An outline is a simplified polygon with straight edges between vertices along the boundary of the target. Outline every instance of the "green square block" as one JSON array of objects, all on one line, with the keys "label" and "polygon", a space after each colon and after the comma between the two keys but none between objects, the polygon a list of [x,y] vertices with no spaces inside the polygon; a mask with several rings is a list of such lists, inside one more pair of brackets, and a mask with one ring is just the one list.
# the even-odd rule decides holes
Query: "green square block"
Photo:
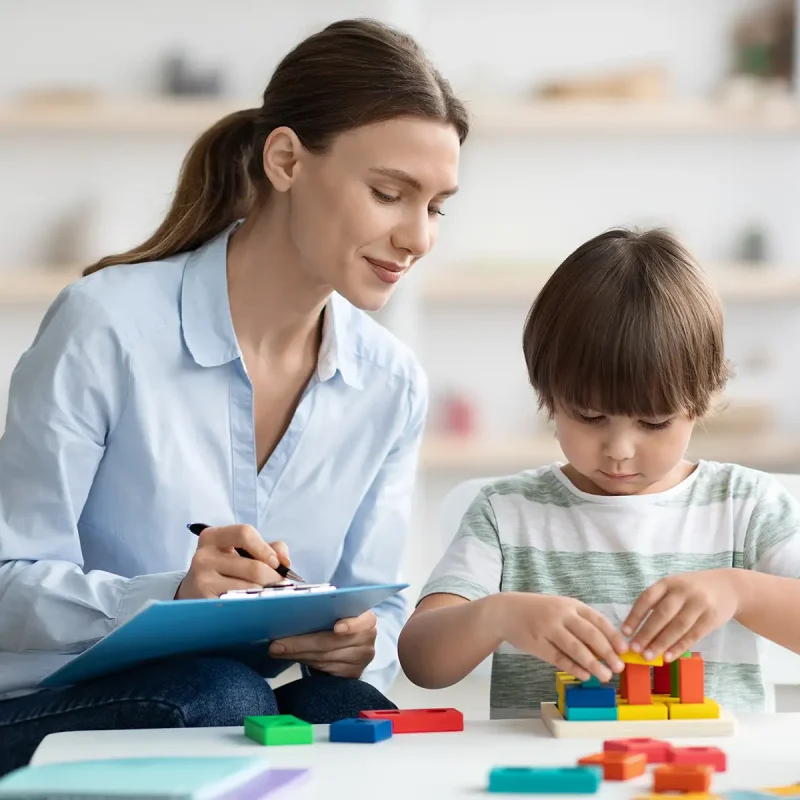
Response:
[{"label": "green square block", "polygon": [[249,716],[244,719],[244,732],[247,737],[260,744],[267,746],[302,744],[311,744],[313,740],[313,730],[312,725],[291,715],[277,715],[273,716]]}]

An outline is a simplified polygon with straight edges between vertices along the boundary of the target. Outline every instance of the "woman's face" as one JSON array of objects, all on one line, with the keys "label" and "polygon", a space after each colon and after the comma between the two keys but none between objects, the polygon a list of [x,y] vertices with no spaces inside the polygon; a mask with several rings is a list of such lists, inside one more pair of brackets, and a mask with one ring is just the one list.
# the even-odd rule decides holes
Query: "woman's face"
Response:
[{"label": "woman's face", "polygon": [[326,153],[317,156],[304,149],[299,157],[288,194],[290,238],[311,278],[325,284],[363,310],[377,310],[386,303],[398,281],[430,250],[436,240],[445,200],[456,192],[460,146],[456,130],[446,123],[416,118],[400,118],[364,126],[338,136]]}]

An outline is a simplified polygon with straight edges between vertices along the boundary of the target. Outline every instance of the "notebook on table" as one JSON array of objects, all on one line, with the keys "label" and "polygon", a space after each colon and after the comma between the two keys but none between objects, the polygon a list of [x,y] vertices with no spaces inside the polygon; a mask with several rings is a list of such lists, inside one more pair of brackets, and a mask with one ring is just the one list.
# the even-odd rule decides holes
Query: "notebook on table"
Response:
[{"label": "notebook on table", "polygon": [[0,779],[0,799],[23,798],[34,800],[57,797],[61,800],[97,800],[102,797],[117,800],[254,800],[268,798],[304,778],[308,770],[290,769],[270,769],[266,759],[258,757],[228,757],[208,758],[176,757],[172,758],[140,758],[69,762],[23,767]]}]

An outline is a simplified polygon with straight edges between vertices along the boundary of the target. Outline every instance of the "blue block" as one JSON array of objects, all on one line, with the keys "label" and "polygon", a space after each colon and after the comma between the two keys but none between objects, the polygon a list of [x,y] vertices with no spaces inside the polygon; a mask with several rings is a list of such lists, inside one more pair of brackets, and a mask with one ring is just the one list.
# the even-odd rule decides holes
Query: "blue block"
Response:
[{"label": "blue block", "polygon": [[543,794],[596,793],[602,780],[602,769],[592,766],[531,768],[525,767],[496,767],[490,771],[488,791],[498,793],[538,793]]},{"label": "blue block", "polygon": [[334,722],[329,727],[329,742],[374,743],[388,739],[392,737],[393,728],[391,720],[377,720],[358,718],[354,718]]},{"label": "blue block", "polygon": [[614,687],[608,686],[593,687],[585,688],[581,686],[567,686],[565,690],[565,702],[568,707],[575,708],[585,708],[612,707],[616,706],[616,692]]},{"label": "blue block", "polygon": [[565,709],[565,719],[572,721],[616,721],[618,717],[617,707],[571,707],[567,705]]}]

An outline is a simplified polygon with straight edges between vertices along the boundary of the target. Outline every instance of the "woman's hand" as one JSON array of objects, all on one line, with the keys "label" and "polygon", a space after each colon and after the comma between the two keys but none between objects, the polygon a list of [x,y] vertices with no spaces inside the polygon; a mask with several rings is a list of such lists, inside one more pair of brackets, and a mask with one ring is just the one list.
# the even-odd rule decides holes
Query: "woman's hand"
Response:
[{"label": "woman's hand", "polygon": [[329,674],[349,678],[359,678],[375,656],[375,644],[377,633],[377,619],[373,611],[368,611],[358,617],[341,620],[337,623],[332,632],[322,632],[296,636],[275,640],[270,647],[270,656],[295,661]]},{"label": "woman's hand", "polygon": [[[219,527],[210,527],[200,533],[196,552],[191,562],[189,570],[177,590],[175,599],[193,599],[218,597],[227,591],[262,587],[284,581],[283,577],[275,570],[281,564],[290,566],[288,549],[283,542],[266,543],[251,525],[232,525]],[[235,548],[242,548],[252,555],[252,560],[236,554]]]}]

